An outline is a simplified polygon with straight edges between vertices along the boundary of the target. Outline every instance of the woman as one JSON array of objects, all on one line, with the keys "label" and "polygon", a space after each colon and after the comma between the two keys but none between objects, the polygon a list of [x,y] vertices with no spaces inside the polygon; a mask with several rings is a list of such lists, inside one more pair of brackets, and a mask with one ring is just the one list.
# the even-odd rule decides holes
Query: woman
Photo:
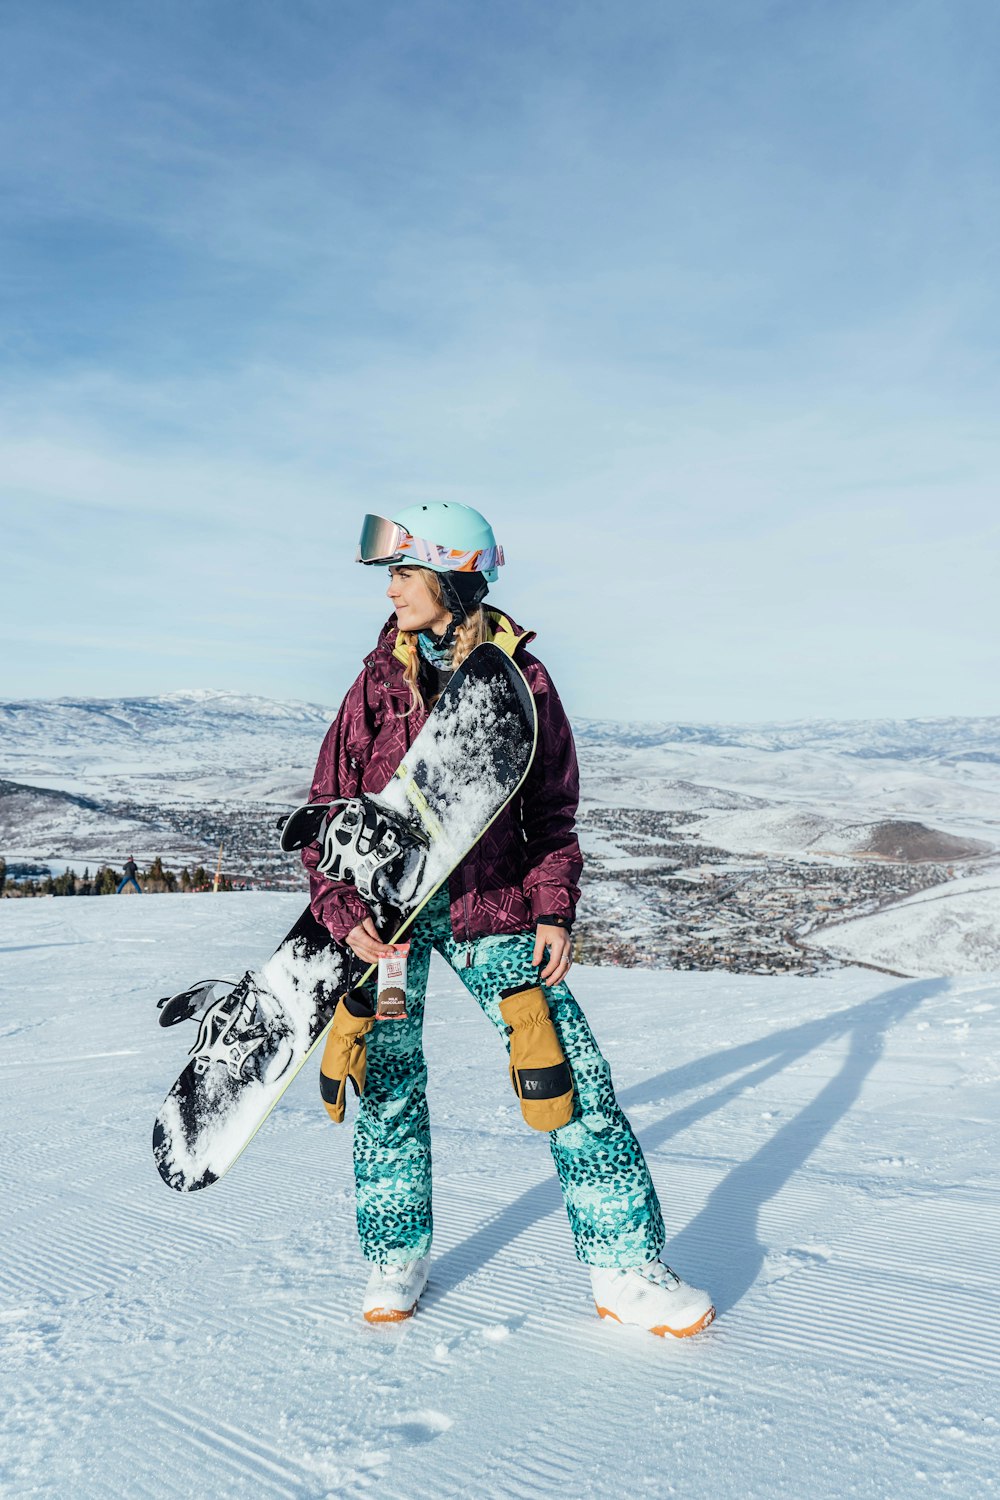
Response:
[{"label": "woman", "polygon": [[[391,521],[367,517],[357,560],[389,569],[388,596],[395,610],[324,740],[311,790],[313,801],[382,790],[415,737],[450,675],[476,645],[491,640],[511,655],[529,682],[539,716],[537,752],[524,786],[417,919],[410,933],[406,1018],[377,1022],[367,1038],[367,1073],[353,1140],[361,1249],[372,1267],[362,1309],[369,1322],[393,1321],[412,1316],[427,1279],[431,1235],[431,1150],[421,1033],[430,950],[444,955],[506,1042],[509,1030],[500,1009],[505,994],[530,990],[544,1003],[573,1078],[566,1119],[549,1137],[579,1259],[590,1269],[599,1314],[679,1337],[701,1331],[715,1316],[709,1296],[688,1286],[658,1259],[665,1239],[660,1208],[640,1147],[615,1098],[609,1069],[565,980],[571,965],[571,933],[582,861],[574,829],[579,775],[571,730],[546,669],[525,649],[534,636],[482,603],[504,557],[485,518],[464,504],[436,503],[407,507]],[[319,875],[316,848],[305,850],[314,915],[367,965],[390,952],[354,886]]]}]

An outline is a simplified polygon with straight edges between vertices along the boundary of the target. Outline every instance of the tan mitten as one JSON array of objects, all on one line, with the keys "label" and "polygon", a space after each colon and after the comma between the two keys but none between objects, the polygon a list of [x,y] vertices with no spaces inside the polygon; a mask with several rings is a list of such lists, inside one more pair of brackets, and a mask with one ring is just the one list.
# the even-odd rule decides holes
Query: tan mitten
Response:
[{"label": "tan mitten", "polygon": [[510,1075],[526,1122],[535,1129],[549,1132],[569,1122],[573,1112],[573,1079],[552,1021],[543,991],[535,984],[505,990],[499,1006],[510,1040]]},{"label": "tan mitten", "polygon": [[335,1123],[344,1122],[346,1086],[349,1078],[358,1097],[363,1092],[366,1075],[366,1036],[374,1028],[374,1008],[362,990],[353,990],[342,996],[338,1003],[322,1057],[320,1071],[321,1096],[328,1113]]}]

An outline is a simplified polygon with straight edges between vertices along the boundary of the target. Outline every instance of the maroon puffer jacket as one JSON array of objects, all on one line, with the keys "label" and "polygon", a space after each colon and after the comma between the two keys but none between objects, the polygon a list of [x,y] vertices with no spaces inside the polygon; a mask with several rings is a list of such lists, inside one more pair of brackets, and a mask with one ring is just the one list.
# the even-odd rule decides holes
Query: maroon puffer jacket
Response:
[{"label": "maroon puffer jacket", "polygon": [[[524,649],[535,633],[522,631],[500,612],[489,610],[495,643],[514,657],[529,683],[538,712],[538,742],[534,762],[523,787],[449,878],[452,930],[458,942],[486,935],[522,932],[547,919],[573,923],[583,860],[574,830],[579,790],[578,767],[572,733],[558,695],[543,665]],[[394,615],[383,628],[376,648],[365,658],[364,669],[350,689],[322,745],[311,789],[311,801],[382,791],[426,720],[425,712],[405,713],[411,699],[404,680],[405,652],[396,646],[397,629]],[[310,873],[312,911],[337,940],[342,940],[370,911],[351,883],[331,880],[315,871],[319,854],[314,846],[303,851],[303,861]]]}]

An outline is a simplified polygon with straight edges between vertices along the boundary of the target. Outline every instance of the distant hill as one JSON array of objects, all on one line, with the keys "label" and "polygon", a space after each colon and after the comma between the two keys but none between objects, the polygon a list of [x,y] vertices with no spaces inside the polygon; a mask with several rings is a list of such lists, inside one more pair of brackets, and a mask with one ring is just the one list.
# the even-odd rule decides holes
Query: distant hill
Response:
[{"label": "distant hill", "polygon": [[927,718],[907,720],[826,720],[749,724],[634,723],[585,719],[574,725],[580,744],[646,748],[684,744],[753,749],[762,751],[823,750],[865,758],[918,759],[967,759],[1000,764],[1000,716]]},{"label": "distant hill", "polygon": [[92,759],[106,755],[115,760],[133,760],[147,750],[173,749],[202,763],[205,757],[230,762],[254,746],[266,759],[271,747],[317,746],[335,711],[315,705],[232,693],[201,690],[141,698],[31,700],[0,703],[0,771],[9,756],[48,756],[62,760],[69,755]]}]

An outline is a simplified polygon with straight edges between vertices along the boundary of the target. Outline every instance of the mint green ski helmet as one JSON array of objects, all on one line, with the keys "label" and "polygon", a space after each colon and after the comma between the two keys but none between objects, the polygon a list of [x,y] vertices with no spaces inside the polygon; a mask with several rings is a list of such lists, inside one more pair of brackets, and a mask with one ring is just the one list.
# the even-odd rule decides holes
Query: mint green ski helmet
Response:
[{"label": "mint green ski helmet", "polygon": [[504,563],[503,553],[487,520],[476,510],[459,502],[429,502],[409,506],[395,513],[389,521],[377,516],[366,516],[358,551],[358,560],[369,564],[390,565],[396,562],[425,567],[438,573],[479,572],[488,583],[496,582],[499,566]]}]

